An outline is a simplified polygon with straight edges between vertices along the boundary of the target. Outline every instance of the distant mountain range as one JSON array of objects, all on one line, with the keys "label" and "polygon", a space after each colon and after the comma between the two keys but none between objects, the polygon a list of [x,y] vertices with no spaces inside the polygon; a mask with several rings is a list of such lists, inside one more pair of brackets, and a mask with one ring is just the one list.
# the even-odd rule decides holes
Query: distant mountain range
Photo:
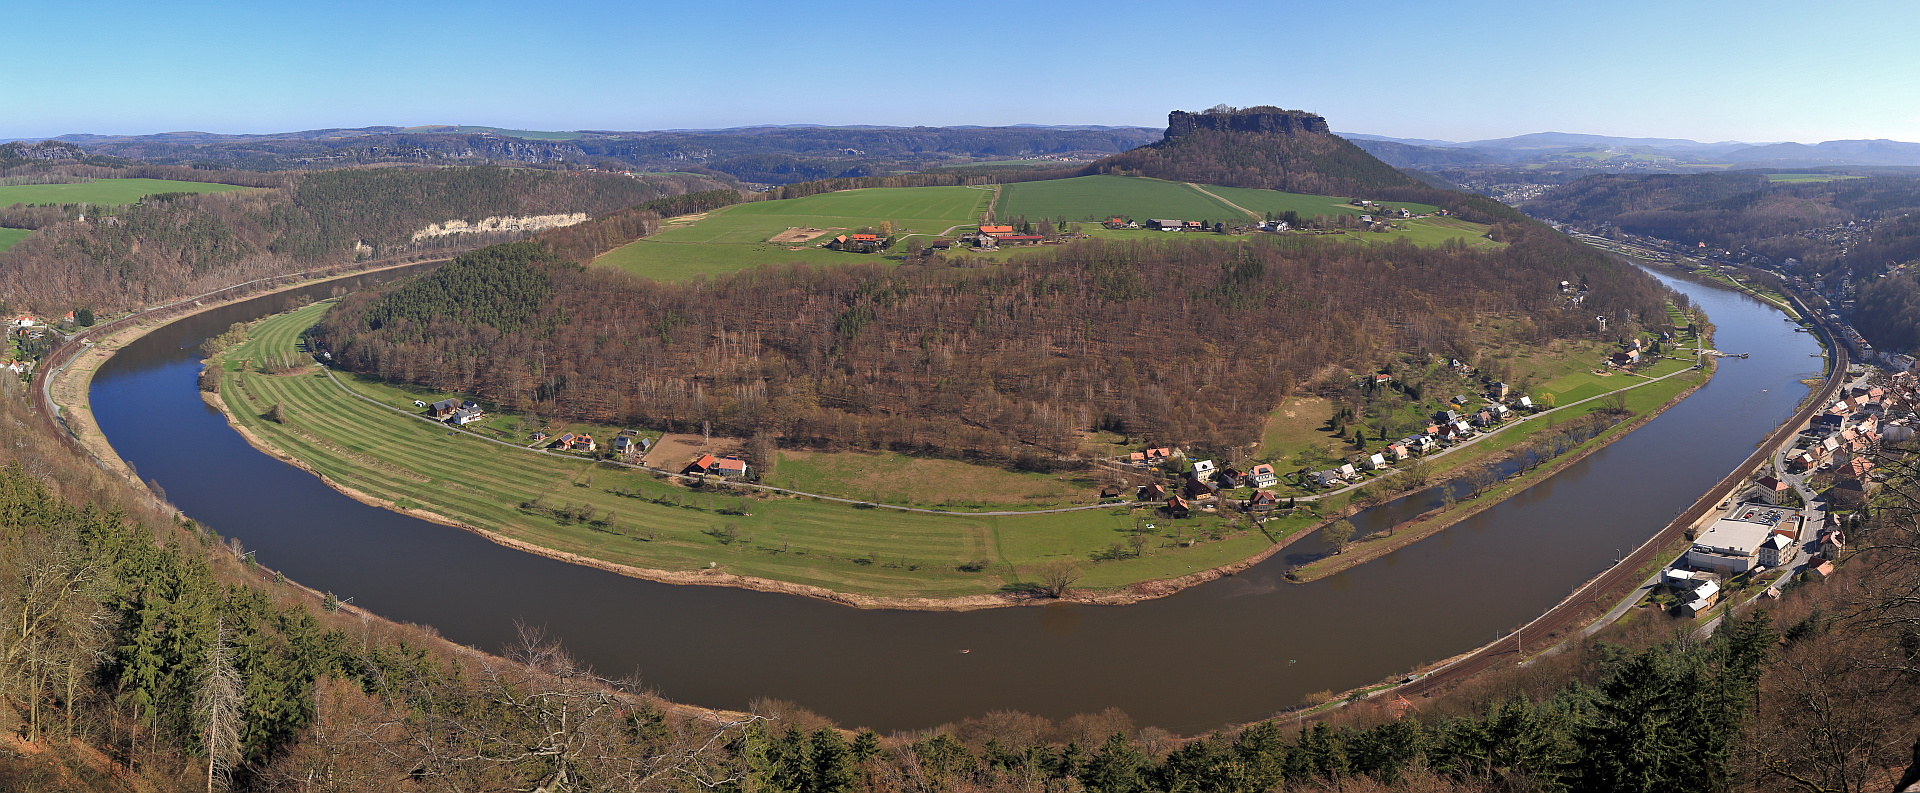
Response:
[{"label": "distant mountain range", "polygon": [[374,163],[465,164],[484,162],[581,165],[647,171],[689,171],[729,175],[748,183],[783,184],[828,178],[882,176],[946,167],[971,167],[996,163],[1026,163],[1016,167],[1075,166],[1161,139],[1161,129],[1088,125],[1044,125],[923,127],[793,125],[704,130],[604,131],[542,131],[448,125],[333,128],[266,134],[227,134],[187,131],[148,135],[68,134],[51,139],[84,147],[87,153],[168,165],[202,164],[256,170],[320,169]]},{"label": "distant mountain range", "polygon": [[1398,168],[1430,168],[1558,164],[1574,167],[1587,166],[1612,170],[1690,170],[1713,166],[1768,167],[1920,166],[1920,143],[1879,140],[1837,140],[1818,143],[1724,141],[1707,143],[1685,139],[1622,137],[1574,133],[1548,132],[1465,142],[1402,138],[1346,132],[1337,133]]}]

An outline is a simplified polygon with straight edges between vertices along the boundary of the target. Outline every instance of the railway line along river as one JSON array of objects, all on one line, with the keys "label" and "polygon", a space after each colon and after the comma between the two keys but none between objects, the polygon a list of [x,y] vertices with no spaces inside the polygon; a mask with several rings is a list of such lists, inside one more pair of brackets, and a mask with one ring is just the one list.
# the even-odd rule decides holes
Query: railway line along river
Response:
[{"label": "railway line along river", "polygon": [[[1689,295],[1715,322],[1720,349],[1753,353],[1750,359],[1724,361],[1708,385],[1646,425],[1540,484],[1426,540],[1308,586],[1285,583],[1284,570],[1322,552],[1310,538],[1246,572],[1156,600],[1125,606],[1067,605],[960,612],[867,611],[809,598],[728,588],[659,584],[516,551],[463,531],[362,504],[248,445],[196,391],[198,344],[231,324],[285,310],[302,290],[263,297],[181,319],[131,343],[96,372],[89,400],[98,424],[115,449],[188,515],[255,551],[261,564],[389,618],[429,625],[453,641],[495,652],[513,638],[516,620],[543,627],[604,675],[635,674],[668,698],[693,705],[739,709],[758,696],[790,700],[851,726],[910,730],[1004,708],[1056,718],[1118,706],[1139,721],[1187,734],[1292,707],[1307,693],[1365,685],[1477,647],[1543,612],[1657,530],[1741,461],[1809,392],[1801,380],[1822,374],[1818,345],[1775,309],[1731,290],[1657,276]],[[1422,492],[1353,517],[1361,535],[1427,510],[1435,496]],[[324,298],[333,286],[319,283],[305,294]]]}]

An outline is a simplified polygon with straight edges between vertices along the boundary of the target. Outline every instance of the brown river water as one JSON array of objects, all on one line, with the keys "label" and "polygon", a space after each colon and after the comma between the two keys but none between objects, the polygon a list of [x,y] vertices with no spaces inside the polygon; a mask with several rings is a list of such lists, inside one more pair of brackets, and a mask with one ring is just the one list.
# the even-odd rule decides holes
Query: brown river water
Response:
[{"label": "brown river water", "polygon": [[[255,550],[261,564],[389,618],[432,626],[453,641],[496,652],[513,639],[516,620],[542,627],[605,676],[636,674],[670,700],[740,710],[758,696],[794,701],[842,723],[887,731],[921,728],[1005,708],[1056,718],[1118,706],[1141,723],[1189,733],[1286,710],[1311,692],[1367,685],[1488,642],[1539,614],[1655,531],[1742,460],[1809,390],[1799,380],[1820,375],[1818,345],[1774,309],[1734,291],[1660,277],[1693,298],[1716,323],[1719,349],[1753,354],[1748,360],[1724,360],[1710,384],[1637,431],[1504,503],[1380,560],[1308,585],[1286,584],[1282,572],[1325,551],[1311,538],[1238,575],[1145,603],[1107,607],[1063,605],[956,613],[861,610],[807,598],[725,588],[658,584],[508,549],[469,533],[361,504],[249,446],[196,393],[197,344],[233,323],[283,311],[300,291],[257,298],[177,321],[130,344],[98,371],[90,398],[99,424],[116,449],[188,515]],[[1354,517],[1362,535],[1436,506],[1438,495],[1426,491]],[[309,287],[305,294],[323,299],[340,284],[356,289],[377,275]]]}]

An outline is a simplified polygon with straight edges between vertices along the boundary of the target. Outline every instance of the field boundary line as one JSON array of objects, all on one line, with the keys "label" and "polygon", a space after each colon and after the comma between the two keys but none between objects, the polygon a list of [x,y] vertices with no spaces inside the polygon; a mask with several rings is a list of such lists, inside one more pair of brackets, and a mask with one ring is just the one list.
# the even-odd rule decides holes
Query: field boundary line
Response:
[{"label": "field boundary line", "polygon": [[[756,483],[727,481],[723,479],[721,483],[734,487],[742,487],[857,506],[936,515],[990,517],[1043,515],[1124,507],[1130,509],[1153,502],[1121,502],[1064,507],[1041,510],[969,512],[921,508],[833,496]],[[406,411],[355,391],[337,378],[332,368],[324,364],[318,364],[336,386],[349,395],[409,418],[446,428],[451,433],[457,432],[479,440],[515,449],[584,463],[588,465],[604,464],[661,474],[674,479],[690,481],[708,481],[705,477],[676,473],[667,469],[609,460],[593,460],[540,448],[535,448],[481,435],[463,428],[453,427],[428,417]]]},{"label": "field boundary line", "polygon": [[1227,206],[1246,214],[1249,218],[1256,219],[1261,219],[1260,215],[1251,211],[1232,202],[1207,190],[1196,183],[1187,182],[1186,185],[1206,196],[1218,201]]}]

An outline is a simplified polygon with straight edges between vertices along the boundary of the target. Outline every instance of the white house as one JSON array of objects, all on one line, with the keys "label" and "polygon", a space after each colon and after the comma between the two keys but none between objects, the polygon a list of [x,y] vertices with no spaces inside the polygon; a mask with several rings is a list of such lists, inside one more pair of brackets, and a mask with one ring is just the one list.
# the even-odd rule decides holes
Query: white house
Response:
[{"label": "white house", "polygon": [[1375,453],[1368,457],[1363,463],[1371,470],[1381,470],[1386,468],[1388,464],[1383,454],[1379,453]]},{"label": "white house", "polygon": [[1776,568],[1792,562],[1795,556],[1793,541],[1787,535],[1777,533],[1769,536],[1759,547],[1758,556],[1759,564],[1772,568]]}]

